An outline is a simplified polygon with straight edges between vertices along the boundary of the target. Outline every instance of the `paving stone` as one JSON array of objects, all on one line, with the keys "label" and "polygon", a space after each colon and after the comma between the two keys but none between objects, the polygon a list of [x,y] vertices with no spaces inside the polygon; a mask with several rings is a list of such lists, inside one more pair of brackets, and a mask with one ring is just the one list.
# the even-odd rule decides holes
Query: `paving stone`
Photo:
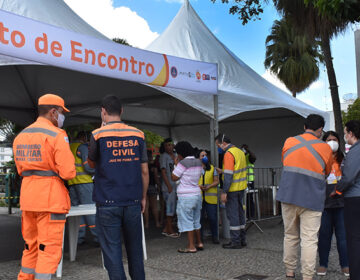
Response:
[{"label": "paving stone", "polygon": [[[258,223],[265,233],[261,233],[256,227],[251,227],[248,232],[248,247],[237,250],[225,250],[219,245],[212,244],[209,239],[205,241],[205,250],[194,254],[179,254],[176,249],[186,247],[186,238],[183,234],[178,240],[161,236],[159,229],[152,229],[146,234],[147,240],[148,259],[145,263],[146,279],[155,280],[230,280],[245,274],[254,274],[267,276],[266,280],[277,280],[284,279],[285,270],[282,261],[283,226],[278,219]],[[102,267],[101,253],[100,248],[79,248],[76,261],[70,263],[68,254],[64,254],[63,280],[85,279],[90,280],[108,280],[107,273]],[[333,241],[328,272],[325,280],[336,280],[347,279],[341,274],[335,241]],[[20,267],[20,260],[0,263],[0,280],[15,280]],[[299,268],[295,273],[300,276]],[[126,260],[125,258],[125,269],[127,272]],[[325,278],[315,277],[320,280]]]}]

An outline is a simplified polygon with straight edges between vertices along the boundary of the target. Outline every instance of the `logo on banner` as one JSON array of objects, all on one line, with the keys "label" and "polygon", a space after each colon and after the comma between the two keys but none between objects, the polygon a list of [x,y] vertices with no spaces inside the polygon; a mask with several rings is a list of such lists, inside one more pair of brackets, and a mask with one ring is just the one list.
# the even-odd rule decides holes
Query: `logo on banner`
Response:
[{"label": "logo on banner", "polygon": [[210,75],[206,74],[203,74],[202,77],[203,80],[210,80]]},{"label": "logo on banner", "polygon": [[195,74],[191,72],[179,72],[179,75],[188,77],[189,78],[195,78]]},{"label": "logo on banner", "polygon": [[174,78],[176,78],[178,74],[177,68],[173,66],[172,68],[171,66],[171,76]]},{"label": "logo on banner", "polygon": [[201,74],[198,70],[196,73],[196,77],[198,81],[199,80],[200,82],[201,78]]},{"label": "logo on banner", "polygon": [[211,76],[211,80],[217,80],[217,78],[213,76]]}]

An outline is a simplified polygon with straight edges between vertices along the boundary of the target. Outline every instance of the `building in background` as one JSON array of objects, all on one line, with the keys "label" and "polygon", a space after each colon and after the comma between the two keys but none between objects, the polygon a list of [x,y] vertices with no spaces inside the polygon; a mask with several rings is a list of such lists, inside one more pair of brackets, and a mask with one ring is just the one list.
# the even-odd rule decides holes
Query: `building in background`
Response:
[{"label": "building in background", "polygon": [[4,166],[5,164],[6,163],[12,160],[12,155],[13,155],[11,147],[1,146],[0,147],[0,167]]}]

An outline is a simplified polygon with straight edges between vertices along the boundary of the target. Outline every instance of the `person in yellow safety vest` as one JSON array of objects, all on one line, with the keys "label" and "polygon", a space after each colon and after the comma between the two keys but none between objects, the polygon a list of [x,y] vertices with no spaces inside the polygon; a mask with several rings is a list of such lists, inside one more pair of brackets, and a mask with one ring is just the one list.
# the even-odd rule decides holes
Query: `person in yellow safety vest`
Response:
[{"label": "person in yellow safety vest", "polygon": [[[241,148],[244,152],[246,157],[247,173],[247,185],[249,190],[254,190],[254,183],[255,179],[254,168],[254,164],[256,160],[256,158],[255,154],[251,151],[250,150],[247,144],[242,144]],[[253,197],[254,197],[253,193],[248,193],[247,198],[248,202],[247,204],[248,206],[246,210],[248,219],[250,220],[254,218],[255,210],[255,206]]]},{"label": "person in yellow safety vest", "polygon": [[199,180],[199,187],[201,188],[203,196],[203,201],[201,217],[201,234],[203,238],[203,233],[204,225],[206,220],[205,217],[207,217],[209,221],[212,238],[212,242],[215,244],[219,244],[218,223],[217,215],[218,193],[219,177],[217,172],[213,165],[210,162],[206,151],[202,150],[199,155],[199,158],[202,162],[203,168],[203,172]]},{"label": "person in yellow safety vest", "polygon": [[[71,206],[77,206],[81,204],[93,204],[92,196],[93,190],[93,181],[92,177],[95,171],[88,164],[87,160],[88,154],[88,150],[87,137],[86,132],[80,131],[77,135],[76,140],[70,144],[70,148],[74,156],[75,160],[76,173],[76,177],[68,181],[69,189],[69,193],[71,201]],[[79,227],[78,243],[79,245],[85,243],[86,227],[87,225],[93,237],[96,246],[98,244],[97,237],[95,225],[95,215],[87,215],[81,216],[80,229]]]},{"label": "person in yellow safety vest", "polygon": [[223,244],[223,248],[228,249],[240,249],[246,246],[245,215],[243,207],[244,191],[247,187],[247,170],[245,154],[242,150],[231,144],[231,139],[222,133],[215,137],[216,145],[217,145],[220,153],[224,152],[223,167],[222,171],[223,175],[223,191],[221,195],[221,202],[225,203],[227,217],[230,224],[230,229],[231,243]]}]

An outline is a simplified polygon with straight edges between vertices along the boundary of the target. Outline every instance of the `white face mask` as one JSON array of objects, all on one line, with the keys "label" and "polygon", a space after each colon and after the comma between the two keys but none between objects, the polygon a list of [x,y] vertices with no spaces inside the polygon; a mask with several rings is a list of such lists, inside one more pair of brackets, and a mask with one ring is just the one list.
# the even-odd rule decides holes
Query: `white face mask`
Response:
[{"label": "white face mask", "polygon": [[58,127],[61,128],[62,128],[64,123],[65,117],[62,113],[58,113],[57,124],[58,122]]},{"label": "white face mask", "polygon": [[331,140],[332,141],[328,141],[327,143],[331,148],[333,152],[337,152],[339,147],[339,145],[337,141]]}]

